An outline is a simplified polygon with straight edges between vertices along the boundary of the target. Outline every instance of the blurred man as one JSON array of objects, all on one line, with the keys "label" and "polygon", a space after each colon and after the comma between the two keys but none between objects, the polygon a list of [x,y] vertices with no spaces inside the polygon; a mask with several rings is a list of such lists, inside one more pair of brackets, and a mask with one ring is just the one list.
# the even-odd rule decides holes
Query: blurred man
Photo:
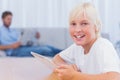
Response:
[{"label": "blurred man", "polygon": [[[4,13],[3,11],[2,18],[3,24],[0,28],[0,50],[1,50],[5,51],[7,56],[32,56],[30,53],[31,51],[36,52],[42,55],[47,56],[53,56],[61,51],[61,50],[58,49],[51,46],[41,45],[43,46],[21,46],[21,41],[20,43],[19,36],[21,35],[19,31],[16,30],[11,28],[10,26],[12,22],[12,20],[13,14],[9,11],[5,11]],[[36,36],[36,38],[40,38],[40,35],[37,31]]]}]

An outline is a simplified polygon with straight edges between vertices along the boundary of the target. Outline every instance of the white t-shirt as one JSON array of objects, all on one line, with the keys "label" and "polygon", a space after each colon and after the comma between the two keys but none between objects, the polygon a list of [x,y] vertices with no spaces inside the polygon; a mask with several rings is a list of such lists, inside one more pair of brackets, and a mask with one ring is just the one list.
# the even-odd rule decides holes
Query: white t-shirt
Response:
[{"label": "white t-shirt", "polygon": [[63,51],[59,54],[61,58],[63,58],[66,62],[74,64],[76,64],[79,69],[80,69],[82,73],[93,74],[98,74],[106,72],[114,71],[115,72],[120,72],[120,61],[117,53],[110,41],[109,41],[106,39],[100,37],[100,38],[97,39],[92,46],[88,54],[84,55],[84,50],[81,46],[77,46],[76,44],[71,45],[70,47]]}]

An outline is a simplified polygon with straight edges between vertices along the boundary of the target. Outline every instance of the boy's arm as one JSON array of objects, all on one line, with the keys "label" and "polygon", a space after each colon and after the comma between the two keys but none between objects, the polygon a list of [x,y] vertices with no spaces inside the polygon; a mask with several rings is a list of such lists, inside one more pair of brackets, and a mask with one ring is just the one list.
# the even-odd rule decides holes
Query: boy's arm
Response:
[{"label": "boy's arm", "polygon": [[95,75],[90,75],[77,72],[74,74],[74,76],[72,80],[120,80],[120,73],[114,72],[109,72],[101,74]]},{"label": "boy's arm", "polygon": [[61,80],[120,80],[120,73],[113,71],[108,72],[99,74],[88,74],[79,72],[74,70],[71,66],[67,65],[63,65],[61,66],[54,70],[56,71],[53,72],[56,72],[58,76]]}]

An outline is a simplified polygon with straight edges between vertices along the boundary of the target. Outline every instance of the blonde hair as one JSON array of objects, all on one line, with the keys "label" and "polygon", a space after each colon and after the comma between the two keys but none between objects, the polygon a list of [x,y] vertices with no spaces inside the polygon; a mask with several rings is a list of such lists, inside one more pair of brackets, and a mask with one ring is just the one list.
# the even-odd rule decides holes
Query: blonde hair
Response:
[{"label": "blonde hair", "polygon": [[97,30],[97,35],[101,36],[100,35],[101,26],[101,22],[98,12],[94,6],[90,3],[86,2],[87,3],[83,3],[75,7],[70,14],[69,20],[69,24],[70,23],[77,18],[80,18],[83,13],[83,16],[87,16],[95,25]]}]

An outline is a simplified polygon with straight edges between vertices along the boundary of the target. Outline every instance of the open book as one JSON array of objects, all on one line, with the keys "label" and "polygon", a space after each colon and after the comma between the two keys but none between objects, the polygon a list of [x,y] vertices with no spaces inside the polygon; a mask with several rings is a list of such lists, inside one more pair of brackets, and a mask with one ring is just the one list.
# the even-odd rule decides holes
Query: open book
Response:
[{"label": "open book", "polygon": [[56,66],[52,61],[53,60],[51,60],[46,57],[34,52],[31,52],[31,53],[36,59],[40,60],[40,62],[44,64],[44,66],[45,64],[47,68],[48,67],[50,69],[54,70]]}]

